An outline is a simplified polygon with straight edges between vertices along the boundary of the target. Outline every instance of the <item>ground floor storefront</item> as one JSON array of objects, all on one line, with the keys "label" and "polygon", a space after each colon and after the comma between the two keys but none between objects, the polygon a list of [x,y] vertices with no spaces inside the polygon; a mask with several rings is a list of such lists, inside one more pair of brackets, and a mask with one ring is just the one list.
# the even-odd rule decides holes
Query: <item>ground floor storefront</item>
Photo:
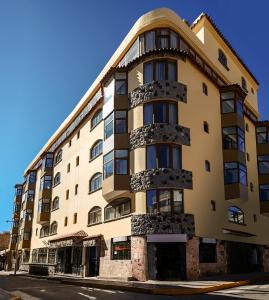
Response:
[{"label": "ground floor storefront", "polygon": [[105,240],[103,236],[86,236],[59,240],[50,242],[49,247],[32,250],[29,266],[29,272],[33,274],[51,275],[56,274],[64,274],[82,277],[117,278],[142,281],[151,280],[193,280],[213,275],[240,273],[246,273],[256,271],[269,271],[269,248],[265,246],[198,237],[185,234],[148,234],[137,236],[122,236]]}]

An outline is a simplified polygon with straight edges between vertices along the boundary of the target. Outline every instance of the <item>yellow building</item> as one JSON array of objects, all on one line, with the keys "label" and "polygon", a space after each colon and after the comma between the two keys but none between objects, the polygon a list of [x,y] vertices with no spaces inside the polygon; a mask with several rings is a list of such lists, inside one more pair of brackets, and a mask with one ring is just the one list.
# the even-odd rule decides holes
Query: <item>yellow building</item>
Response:
[{"label": "yellow building", "polygon": [[25,183],[16,186],[16,206],[10,246],[21,267],[38,274],[70,273],[79,276],[95,276],[115,278],[132,278],[142,281],[150,279],[166,280],[175,279],[195,279],[209,274],[246,272],[257,270],[269,271],[269,237],[266,229],[269,225],[269,181],[267,123],[258,121],[257,91],[258,82],[208,15],[201,14],[191,26],[170,10],[162,8],[143,15],[135,24],[95,81],[75,108],[29,165],[24,173]]}]

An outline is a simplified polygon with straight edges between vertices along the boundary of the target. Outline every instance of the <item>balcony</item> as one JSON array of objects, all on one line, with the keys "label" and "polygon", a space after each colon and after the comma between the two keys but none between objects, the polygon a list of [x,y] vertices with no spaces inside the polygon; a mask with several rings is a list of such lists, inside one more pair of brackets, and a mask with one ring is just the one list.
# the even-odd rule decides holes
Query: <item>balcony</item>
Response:
[{"label": "balcony", "polygon": [[50,212],[38,212],[37,217],[37,221],[36,221],[37,223],[42,225],[49,222],[50,220]]},{"label": "balcony", "polygon": [[242,152],[237,149],[223,149],[223,161],[226,162],[230,162],[235,161],[239,162],[244,165],[246,165],[246,156],[245,152]]},{"label": "balcony", "polygon": [[117,197],[120,195],[125,192],[129,192],[130,188],[130,176],[128,175],[121,175],[113,174],[113,175],[103,180],[102,185],[102,196],[107,200]]},{"label": "balcony", "polygon": [[29,240],[21,240],[18,245],[18,249],[30,249],[30,247],[31,241]]},{"label": "balcony", "polygon": [[171,214],[159,213],[157,214],[144,214],[132,215],[131,220],[131,234],[134,235],[162,234],[183,234],[194,235],[195,233],[194,215],[190,214]]},{"label": "balcony", "polygon": [[18,233],[18,227],[13,227],[12,230],[12,235],[17,235]]},{"label": "balcony", "polygon": [[20,204],[22,200],[22,195],[18,195],[14,197],[14,203],[16,204]]},{"label": "balcony", "polygon": [[141,104],[151,100],[158,99],[174,100],[181,101],[187,103],[187,86],[181,83],[174,81],[162,80],[164,81],[154,81],[140,86],[134,90],[129,94],[129,105],[131,109]]},{"label": "balcony", "polygon": [[176,124],[155,123],[138,128],[134,130],[130,133],[130,146],[131,150],[141,147],[147,144],[154,143],[159,143],[166,142],[175,143],[181,145],[190,145],[190,129]]},{"label": "balcony", "polygon": [[24,201],[22,204],[22,210],[30,209],[33,210],[34,206],[34,201]]},{"label": "balcony", "polygon": [[192,189],[192,172],[181,169],[160,168],[156,169],[148,169],[135,174],[131,175],[130,185],[132,192],[137,192],[143,190],[154,189],[158,188],[183,189]]},{"label": "balcony", "polygon": [[13,220],[19,220],[20,218],[20,212],[18,212],[14,211],[13,216]]},{"label": "balcony", "polygon": [[226,200],[235,199],[248,200],[248,189],[246,185],[243,185],[239,183],[235,183],[231,184],[225,184],[225,198]]}]

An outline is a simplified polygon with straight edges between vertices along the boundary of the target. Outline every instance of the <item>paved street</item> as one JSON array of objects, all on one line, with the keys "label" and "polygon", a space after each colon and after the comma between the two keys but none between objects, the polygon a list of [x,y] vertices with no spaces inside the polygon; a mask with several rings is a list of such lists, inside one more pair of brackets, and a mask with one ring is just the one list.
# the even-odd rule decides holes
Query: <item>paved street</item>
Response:
[{"label": "paved street", "polygon": [[153,299],[160,300],[168,300],[177,299],[181,300],[185,299],[194,300],[192,299],[207,300],[254,299],[269,299],[269,282],[260,282],[255,285],[246,286],[237,288],[229,289],[204,295],[175,297],[165,296],[157,296],[120,291],[91,288],[75,286],[65,285],[55,281],[30,278],[19,276],[15,277],[6,275],[0,275],[0,288],[6,290],[15,294],[26,300],[52,299],[77,300],[75,299],[106,300],[106,299],[113,300],[131,300],[139,298],[139,300],[149,300]]}]

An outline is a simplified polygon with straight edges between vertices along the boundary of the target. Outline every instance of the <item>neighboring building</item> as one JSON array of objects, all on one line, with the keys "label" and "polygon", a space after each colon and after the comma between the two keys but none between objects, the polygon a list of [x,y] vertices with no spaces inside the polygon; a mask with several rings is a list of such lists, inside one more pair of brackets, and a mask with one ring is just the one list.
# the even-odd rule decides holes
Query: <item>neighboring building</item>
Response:
[{"label": "neighboring building", "polygon": [[9,246],[10,237],[10,233],[8,232],[4,232],[0,233],[0,270],[4,269],[6,265],[7,258]]},{"label": "neighboring building", "polygon": [[169,9],[158,9],[141,16],[83,98],[26,169],[24,183],[16,186],[14,221],[10,249],[16,253],[21,268],[29,268],[30,273],[67,273],[86,276],[133,278],[141,281],[149,279],[193,279],[210,274],[244,272],[255,270],[269,271],[269,238],[267,230],[269,223],[269,153],[268,122],[258,122],[257,90],[258,82],[217,28],[209,16],[203,14],[190,26]]}]

